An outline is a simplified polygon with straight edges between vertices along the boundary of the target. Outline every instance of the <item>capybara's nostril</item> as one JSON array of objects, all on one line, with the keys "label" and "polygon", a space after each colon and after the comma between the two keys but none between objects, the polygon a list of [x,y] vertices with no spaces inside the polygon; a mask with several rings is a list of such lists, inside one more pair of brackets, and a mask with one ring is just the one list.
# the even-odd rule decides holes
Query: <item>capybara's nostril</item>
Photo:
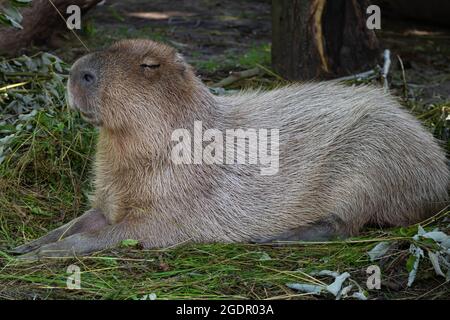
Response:
[{"label": "capybara's nostril", "polygon": [[95,83],[96,79],[95,75],[92,72],[88,71],[83,71],[81,74],[81,82],[85,85],[92,85]]}]

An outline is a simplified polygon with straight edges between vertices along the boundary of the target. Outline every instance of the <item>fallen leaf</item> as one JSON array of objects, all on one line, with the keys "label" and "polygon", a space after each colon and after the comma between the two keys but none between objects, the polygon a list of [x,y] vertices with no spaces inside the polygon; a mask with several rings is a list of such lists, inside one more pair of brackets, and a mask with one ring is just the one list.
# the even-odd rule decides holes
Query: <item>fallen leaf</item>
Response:
[{"label": "fallen leaf", "polygon": [[323,286],[309,284],[295,283],[287,283],[289,284],[285,284],[290,288],[301,292],[315,294],[320,294],[324,288]]},{"label": "fallen leaf", "polygon": [[446,277],[444,273],[443,273],[439,263],[439,253],[434,253],[430,251],[428,251],[428,256],[437,275],[439,275],[445,278]]},{"label": "fallen leaf", "polygon": [[372,249],[368,252],[371,262],[382,258],[387,252],[390,249],[391,245],[389,242],[380,242]]},{"label": "fallen leaf", "polygon": [[423,250],[413,244],[411,244],[410,248],[410,252],[413,256],[415,258],[408,276],[408,281],[407,286],[410,287],[414,281],[416,277],[420,260],[421,259],[419,258],[424,256]]},{"label": "fallen leaf", "polygon": [[338,294],[341,290],[341,288],[345,280],[350,277],[350,274],[347,272],[345,272],[336,277],[334,282],[326,287],[327,290],[335,296],[339,295]]}]

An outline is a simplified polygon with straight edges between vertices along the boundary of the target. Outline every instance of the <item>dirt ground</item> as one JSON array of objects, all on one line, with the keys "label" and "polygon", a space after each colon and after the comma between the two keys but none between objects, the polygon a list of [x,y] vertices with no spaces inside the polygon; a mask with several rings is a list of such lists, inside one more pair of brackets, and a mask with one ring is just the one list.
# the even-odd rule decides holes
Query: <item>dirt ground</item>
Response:
[{"label": "dirt ground", "polygon": [[[90,49],[98,49],[122,38],[148,38],[159,41],[163,41],[175,47],[185,55],[189,62],[197,64],[203,75],[215,73],[222,75],[227,72],[220,67],[231,67],[233,59],[253,48],[257,48],[270,43],[271,32],[270,1],[196,0],[154,1],[134,0],[125,2],[117,1],[108,1],[87,14],[82,24],[85,27],[81,37]],[[87,52],[74,37],[69,36],[69,40],[64,41],[63,48],[55,50],[69,62]]]},{"label": "dirt ground", "polygon": [[399,58],[402,60],[405,71],[405,79],[410,90],[415,91],[418,101],[424,104],[450,100],[450,30],[444,28],[422,24],[415,21],[408,21],[394,20],[387,20],[384,28],[377,34],[379,38],[383,48],[389,49],[393,52],[394,74],[394,85],[399,85],[398,81],[395,77],[395,71],[400,75],[401,71],[399,62]]}]

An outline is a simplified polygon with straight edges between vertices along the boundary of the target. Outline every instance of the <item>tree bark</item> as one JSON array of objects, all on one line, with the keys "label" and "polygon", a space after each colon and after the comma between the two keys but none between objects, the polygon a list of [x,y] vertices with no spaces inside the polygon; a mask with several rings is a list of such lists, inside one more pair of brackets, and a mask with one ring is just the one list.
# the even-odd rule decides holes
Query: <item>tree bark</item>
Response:
[{"label": "tree bark", "polygon": [[78,5],[83,13],[95,6],[100,0],[33,0],[30,7],[26,7],[21,10],[23,18],[21,25],[24,29],[18,29],[10,27],[0,27],[0,54],[14,56],[20,49],[25,48],[33,44],[41,44],[45,43],[51,39],[54,32],[62,30],[66,28],[66,24],[51,3],[52,2],[64,17],[67,18],[66,10],[69,5]]},{"label": "tree bark", "polygon": [[285,78],[292,80],[324,79],[351,74],[374,66],[380,57],[378,41],[373,30],[369,30],[366,26],[366,16],[367,1],[362,0],[272,0],[272,64],[275,71]]}]

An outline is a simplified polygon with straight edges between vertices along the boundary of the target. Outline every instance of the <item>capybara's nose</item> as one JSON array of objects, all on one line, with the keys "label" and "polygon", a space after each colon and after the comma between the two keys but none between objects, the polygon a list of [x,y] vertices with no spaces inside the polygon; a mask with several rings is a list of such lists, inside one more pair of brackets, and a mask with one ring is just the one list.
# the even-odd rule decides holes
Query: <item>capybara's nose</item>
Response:
[{"label": "capybara's nose", "polygon": [[88,70],[87,70],[80,72],[80,80],[81,84],[88,87],[94,85],[96,82],[96,77],[94,73]]}]

